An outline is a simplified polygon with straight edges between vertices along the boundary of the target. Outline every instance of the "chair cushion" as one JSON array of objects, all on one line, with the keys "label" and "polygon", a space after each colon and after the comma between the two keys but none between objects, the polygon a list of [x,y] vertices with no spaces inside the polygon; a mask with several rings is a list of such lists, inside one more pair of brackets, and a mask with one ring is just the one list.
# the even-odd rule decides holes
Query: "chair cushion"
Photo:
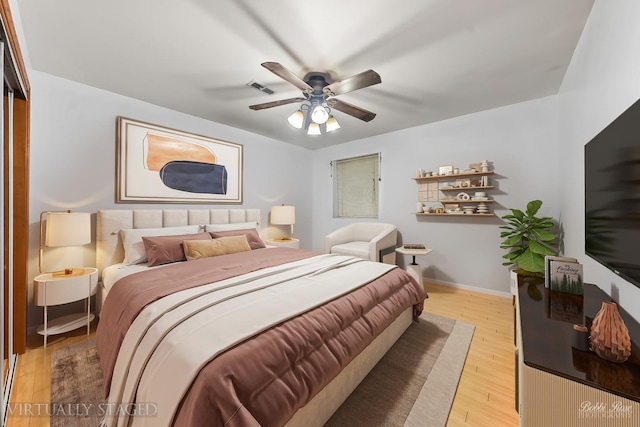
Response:
[{"label": "chair cushion", "polygon": [[369,259],[369,242],[356,241],[333,246],[331,248],[331,253],[335,254],[352,256],[367,259]]}]

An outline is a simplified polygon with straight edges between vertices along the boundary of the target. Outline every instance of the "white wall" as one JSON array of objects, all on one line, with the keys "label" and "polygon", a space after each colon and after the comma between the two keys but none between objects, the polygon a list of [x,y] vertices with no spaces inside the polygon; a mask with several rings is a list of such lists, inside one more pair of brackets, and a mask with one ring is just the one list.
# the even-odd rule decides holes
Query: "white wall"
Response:
[{"label": "white wall", "polygon": [[560,140],[562,144],[563,164],[562,211],[566,221],[565,238],[567,250],[580,255],[580,259],[585,265],[585,280],[596,284],[608,293],[636,318],[640,320],[640,289],[615,275],[604,267],[584,255],[584,145],[631,105],[640,98],[640,25],[640,2],[597,0],[593,8],[562,85],[559,95]]},{"label": "white wall", "polygon": [[[492,293],[505,294],[509,292],[508,269],[502,265],[504,250],[499,248],[501,217],[512,207],[524,209],[529,200],[540,199],[544,202],[540,214],[557,218],[559,215],[559,186],[557,182],[559,158],[557,154],[557,97],[549,97],[461,117],[319,150],[313,156],[313,249],[323,250],[323,235],[354,219],[333,219],[332,214],[332,184],[329,161],[377,152],[382,154],[382,180],[380,184],[380,221],[392,223],[398,227],[403,243],[423,243],[434,251],[427,256],[417,259],[422,267],[424,276],[438,281],[479,288]],[[417,168],[437,170],[438,165],[453,164],[463,170],[469,163],[478,162],[488,158],[497,173],[491,178],[497,189],[489,191],[496,202],[490,205],[498,216],[492,218],[454,217],[419,217],[414,215],[417,198],[417,183],[412,179]]]},{"label": "white wall", "polygon": [[[244,207],[262,209],[262,226],[268,227],[268,216],[271,206],[289,202],[296,206],[297,220],[295,232],[301,239],[301,246],[305,249],[311,240],[311,175],[311,151],[205,120],[31,70],[29,76],[32,89],[31,118],[30,201],[30,279],[38,274],[38,253],[39,215],[41,211],[66,209],[94,213],[100,209],[166,208],[166,205],[115,204],[116,137],[116,116],[123,116],[176,129],[243,144],[244,148],[244,200],[242,205],[196,205],[208,208]],[[61,259],[59,250],[47,248],[46,261],[56,259],[56,268],[72,265],[95,266],[94,244],[84,248],[74,248],[66,258]],[[42,321],[42,310],[32,304],[32,290],[30,285],[28,326],[32,327]],[[278,230],[267,229],[268,238],[278,234]],[[192,207],[195,205],[172,205],[169,207]]]},{"label": "white wall", "polygon": [[[93,212],[99,209],[140,207],[157,208],[163,205],[115,205],[115,118],[119,115],[244,144],[245,154],[244,207],[261,207],[264,225],[268,223],[267,213],[272,204],[295,203],[297,210],[296,233],[305,249],[323,250],[323,235],[351,220],[332,219],[332,190],[329,161],[381,151],[382,155],[381,207],[379,220],[397,224],[403,242],[422,242],[435,251],[419,260],[425,277],[462,286],[476,287],[495,294],[508,293],[508,270],[502,264],[499,233],[500,217],[511,207],[524,208],[527,201],[538,198],[544,202],[541,214],[560,219],[564,232],[565,255],[578,257],[585,265],[585,279],[602,287],[638,318],[640,311],[640,290],[584,256],[583,148],[585,143],[634,102],[640,96],[640,25],[640,2],[597,0],[566,76],[559,95],[487,111],[315,151],[310,151],[187,115],[29,70],[33,90],[32,109],[30,207],[30,268],[33,278],[37,271],[38,212],[61,208]],[[495,167],[495,218],[459,218],[415,217],[417,185],[411,178],[417,168],[434,169],[441,164],[454,164],[459,167],[487,158]],[[41,322],[41,310],[29,304],[28,326]],[[90,266],[92,253],[85,250],[86,263]]]}]

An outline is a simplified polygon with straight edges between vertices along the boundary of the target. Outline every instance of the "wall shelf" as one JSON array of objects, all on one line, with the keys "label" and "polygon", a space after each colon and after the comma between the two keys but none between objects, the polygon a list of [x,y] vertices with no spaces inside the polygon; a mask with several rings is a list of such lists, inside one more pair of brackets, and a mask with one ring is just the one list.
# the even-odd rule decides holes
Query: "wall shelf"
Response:
[{"label": "wall shelf", "polygon": [[496,215],[492,213],[483,214],[479,213],[470,214],[466,214],[462,213],[463,214],[441,213],[424,213],[414,212],[413,214],[420,216],[435,216],[458,217],[492,217]]},{"label": "wall shelf", "polygon": [[422,177],[413,177],[413,179],[417,181],[432,180],[448,180],[457,178],[461,178],[477,176],[489,175],[494,174],[494,171],[488,171],[486,172],[473,172],[454,174],[441,175],[437,175]]},{"label": "wall shelf", "polygon": [[439,188],[441,192],[442,191],[463,191],[489,189],[493,189],[496,187],[492,186],[476,186],[472,187],[443,187]]},{"label": "wall shelf", "polygon": [[[495,171],[486,171],[484,172],[466,172],[454,174],[413,177],[418,186],[418,211],[412,213],[419,216],[440,216],[451,217],[455,216],[474,217],[491,217],[496,216],[489,211],[488,205],[496,201],[488,197],[487,191],[496,188],[488,181]],[[419,212],[421,204],[438,208],[442,208],[444,212]],[[474,199],[475,192],[482,192],[487,199]],[[463,213],[464,206],[473,208],[473,213]],[[458,198],[456,193],[462,196]]]},{"label": "wall shelf", "polygon": [[454,198],[448,199],[450,198],[443,198],[439,200],[439,202],[444,203],[492,203],[496,201],[492,199],[484,200],[475,200],[471,199],[467,200]]}]

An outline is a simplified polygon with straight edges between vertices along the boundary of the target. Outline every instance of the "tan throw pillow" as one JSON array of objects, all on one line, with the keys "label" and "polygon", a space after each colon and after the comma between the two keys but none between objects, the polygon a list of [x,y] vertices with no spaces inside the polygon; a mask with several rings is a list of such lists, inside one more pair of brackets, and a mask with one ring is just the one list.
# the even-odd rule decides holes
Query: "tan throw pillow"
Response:
[{"label": "tan throw pillow", "polygon": [[238,235],[236,236],[229,236],[211,240],[186,240],[183,242],[185,254],[187,261],[195,260],[198,259],[252,250],[245,235]]}]

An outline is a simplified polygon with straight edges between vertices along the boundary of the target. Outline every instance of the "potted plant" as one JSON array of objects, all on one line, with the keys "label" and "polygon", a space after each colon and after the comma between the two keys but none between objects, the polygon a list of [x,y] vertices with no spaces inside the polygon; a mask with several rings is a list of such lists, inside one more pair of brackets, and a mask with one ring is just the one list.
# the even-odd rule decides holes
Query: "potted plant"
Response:
[{"label": "potted plant", "polygon": [[500,247],[509,251],[502,257],[507,260],[502,265],[509,266],[515,266],[515,272],[519,274],[536,275],[543,275],[545,268],[545,255],[557,255],[557,243],[556,234],[550,230],[554,227],[551,217],[538,217],[536,216],[543,202],[539,200],[533,200],[528,203],[525,211],[517,209],[510,209],[512,213],[502,216],[507,224],[499,227],[503,230],[500,235],[503,240]]}]

